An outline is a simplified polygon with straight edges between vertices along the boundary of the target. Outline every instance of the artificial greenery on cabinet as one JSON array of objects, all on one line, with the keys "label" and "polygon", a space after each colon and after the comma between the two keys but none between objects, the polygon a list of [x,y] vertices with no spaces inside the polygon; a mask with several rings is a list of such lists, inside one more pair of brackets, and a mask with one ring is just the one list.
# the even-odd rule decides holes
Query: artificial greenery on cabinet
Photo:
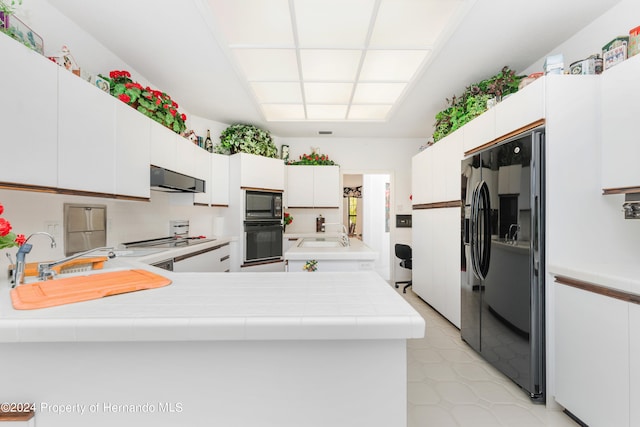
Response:
[{"label": "artificial greenery on cabinet", "polygon": [[484,112],[488,109],[487,103],[493,99],[498,102],[505,96],[517,92],[521,79],[525,76],[516,76],[518,75],[506,65],[498,74],[467,87],[461,96],[454,96],[446,101],[449,106],[445,109],[437,113],[433,139],[436,142],[459,128]]},{"label": "artificial greenery on cabinet", "polygon": [[271,158],[277,158],[277,149],[269,132],[252,125],[244,124],[233,124],[226,128],[220,135],[220,142],[214,148],[214,152],[229,155],[239,153],[245,153],[258,155]]}]

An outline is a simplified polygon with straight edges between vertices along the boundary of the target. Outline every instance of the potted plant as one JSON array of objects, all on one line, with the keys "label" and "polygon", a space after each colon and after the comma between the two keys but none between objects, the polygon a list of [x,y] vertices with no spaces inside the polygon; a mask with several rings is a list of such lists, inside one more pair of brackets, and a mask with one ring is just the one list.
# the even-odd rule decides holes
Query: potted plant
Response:
[{"label": "potted plant", "polygon": [[220,135],[220,142],[214,148],[214,152],[229,155],[239,153],[248,153],[273,158],[277,158],[277,149],[269,132],[252,125],[244,124],[233,124],[226,128]]},{"label": "potted plant", "polygon": [[458,97],[454,96],[450,99],[445,99],[449,106],[437,114],[433,138],[435,143],[436,142],[459,128],[487,110],[487,105],[488,101],[494,98],[498,102],[506,95],[517,92],[519,83],[524,76],[516,76],[514,71],[505,66],[500,72],[492,77],[471,85],[466,88],[462,95]]},{"label": "potted plant", "polygon": [[140,83],[132,81],[131,74],[127,71],[114,70],[109,73],[109,77],[99,76],[109,82],[111,95],[119,99],[154,120],[177,133],[185,132],[187,115],[178,112],[178,104],[167,94],[161,91],[152,89],[149,86],[143,87]]}]

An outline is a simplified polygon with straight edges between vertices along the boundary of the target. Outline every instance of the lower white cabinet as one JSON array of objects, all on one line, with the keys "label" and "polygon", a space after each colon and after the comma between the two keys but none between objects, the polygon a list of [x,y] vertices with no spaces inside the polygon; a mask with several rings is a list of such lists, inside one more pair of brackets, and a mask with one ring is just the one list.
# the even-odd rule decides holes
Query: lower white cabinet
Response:
[{"label": "lower white cabinet", "polygon": [[413,210],[412,219],[412,290],[455,325],[460,328],[460,277],[461,211],[459,207]]},{"label": "lower white cabinet", "polygon": [[630,364],[630,390],[629,401],[633,402],[630,406],[630,426],[640,426],[640,405],[637,404],[640,402],[640,304],[629,303],[629,324],[630,350],[629,354]]},{"label": "lower white cabinet", "polygon": [[[635,426],[639,423],[630,423],[630,405],[629,304],[625,301],[598,294],[562,284],[555,283],[555,361],[556,401],[589,426]],[[640,318],[636,307],[633,315]],[[638,356],[633,364],[638,367]],[[637,322],[633,329],[639,332]],[[636,398],[633,406],[638,407]],[[635,345],[638,345],[637,333]],[[636,381],[636,394],[638,385]]]},{"label": "lower white cabinet", "polygon": [[228,272],[230,269],[230,246],[227,242],[226,244],[205,249],[175,257],[173,267],[173,272]]}]

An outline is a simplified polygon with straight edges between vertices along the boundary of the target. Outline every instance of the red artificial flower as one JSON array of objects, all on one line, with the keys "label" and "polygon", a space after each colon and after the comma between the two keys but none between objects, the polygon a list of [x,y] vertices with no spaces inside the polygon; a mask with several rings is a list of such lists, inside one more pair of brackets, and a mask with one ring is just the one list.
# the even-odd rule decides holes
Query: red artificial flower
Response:
[{"label": "red artificial flower", "polygon": [[187,119],[187,118],[186,114],[182,113],[184,114],[180,114],[182,115],[180,116],[183,121],[186,121]]},{"label": "red artificial flower", "polygon": [[178,104],[174,101],[172,101],[172,106],[177,109],[178,108],[179,108]]},{"label": "red artificial flower", "polygon": [[174,109],[170,109],[169,111],[172,116],[175,117],[175,116],[177,112],[178,111]]},{"label": "red artificial flower", "polygon": [[10,222],[5,219],[1,218],[0,219],[0,237],[2,237],[6,236],[10,232],[12,228]]},{"label": "red artificial flower", "polygon": [[114,79],[118,77],[119,77],[119,72],[114,70],[109,73],[110,78]]},{"label": "red artificial flower", "polygon": [[2,204],[0,202],[0,214],[1,216],[4,211],[4,208]]},{"label": "red artificial flower", "polygon": [[156,105],[160,105],[161,104],[161,100],[160,99],[156,99]]},{"label": "red artificial flower", "polygon": [[131,76],[131,75],[128,71],[124,71],[122,72],[125,76],[130,78]]},{"label": "red artificial flower", "polygon": [[130,96],[124,93],[122,95],[121,93],[118,97],[122,102],[129,103],[131,99]]},{"label": "red artificial flower", "polygon": [[19,245],[17,246],[22,246],[26,241],[25,235],[23,234],[18,234],[16,237],[15,242]]}]

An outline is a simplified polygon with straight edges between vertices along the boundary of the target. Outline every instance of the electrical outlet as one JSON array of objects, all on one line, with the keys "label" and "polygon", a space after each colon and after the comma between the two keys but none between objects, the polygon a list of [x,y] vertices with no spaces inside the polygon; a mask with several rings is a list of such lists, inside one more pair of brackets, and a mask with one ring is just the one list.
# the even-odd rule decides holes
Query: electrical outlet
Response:
[{"label": "electrical outlet", "polygon": [[58,221],[45,221],[44,226],[45,231],[50,234],[55,238],[61,238],[62,236],[62,223]]}]

